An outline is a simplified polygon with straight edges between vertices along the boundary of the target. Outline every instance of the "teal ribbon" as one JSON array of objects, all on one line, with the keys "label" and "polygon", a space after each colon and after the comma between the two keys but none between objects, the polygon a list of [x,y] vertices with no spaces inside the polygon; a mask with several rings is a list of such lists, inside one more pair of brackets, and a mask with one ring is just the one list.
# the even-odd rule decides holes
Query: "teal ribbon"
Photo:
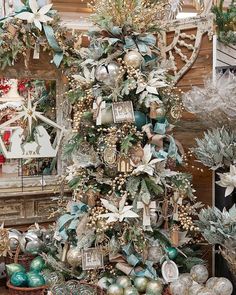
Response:
[{"label": "teal ribbon", "polygon": [[53,49],[54,53],[53,61],[57,68],[58,67],[59,67],[63,59],[64,54],[63,53],[63,52],[56,40],[53,28],[51,26],[43,24],[43,28],[45,33],[45,35],[50,46]]},{"label": "teal ribbon", "polygon": [[164,122],[157,122],[154,127],[154,130],[153,131],[158,134],[162,135],[166,134],[166,130],[170,125],[167,119],[165,119]]},{"label": "teal ribbon", "polygon": [[132,49],[138,49],[141,54],[144,55],[150,55],[150,47],[155,47],[157,41],[155,36],[151,34],[141,34],[141,35],[134,36],[136,35],[125,37],[125,44],[124,48],[129,50]]},{"label": "teal ribbon", "polygon": [[79,217],[83,216],[87,211],[88,210],[88,206],[81,202],[73,202],[71,203],[70,212],[67,213],[63,215],[58,219],[57,224],[58,231],[63,240],[67,241],[66,240],[68,239],[67,230],[76,230],[79,221]]},{"label": "teal ribbon", "polygon": [[130,243],[122,247],[122,250],[125,257],[127,261],[127,263],[133,267],[133,269],[130,275],[135,276],[142,277],[146,277],[151,279],[155,279],[158,277],[157,274],[156,270],[153,267],[153,262],[147,260],[142,267],[143,269],[140,271],[135,271],[135,267],[139,265],[139,264],[143,264],[142,259],[142,257],[138,254],[136,252],[134,248],[132,243]]}]

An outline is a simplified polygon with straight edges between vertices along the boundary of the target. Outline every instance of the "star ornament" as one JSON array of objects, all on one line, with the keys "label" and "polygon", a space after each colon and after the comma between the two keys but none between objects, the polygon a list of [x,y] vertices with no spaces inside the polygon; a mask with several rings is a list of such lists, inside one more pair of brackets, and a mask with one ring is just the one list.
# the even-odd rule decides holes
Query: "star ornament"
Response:
[{"label": "star ornament", "polygon": [[117,221],[121,222],[126,218],[137,218],[140,216],[139,215],[132,211],[133,206],[125,206],[127,196],[125,195],[124,195],[119,202],[118,207],[117,207],[107,200],[105,199],[101,199],[101,201],[103,205],[110,213],[102,214],[99,216],[103,218],[108,218],[107,221],[107,223],[117,222]]},{"label": "star ornament", "polygon": [[46,15],[50,10],[53,4],[49,4],[44,6],[40,8],[36,0],[29,0],[29,6],[32,12],[22,12],[16,15],[15,17],[21,19],[21,20],[25,20],[29,23],[34,23],[35,26],[40,30],[42,30],[42,23],[46,23],[51,21],[54,20],[50,17]]},{"label": "star ornament", "polygon": [[24,116],[23,120],[25,121],[28,120],[29,131],[31,135],[32,129],[32,122],[33,120],[37,121],[37,115],[39,115],[42,113],[36,111],[37,105],[37,103],[34,104],[34,106],[32,106],[32,102],[30,98],[28,98],[28,101],[27,106],[23,105],[23,110],[19,113],[23,116]]}]

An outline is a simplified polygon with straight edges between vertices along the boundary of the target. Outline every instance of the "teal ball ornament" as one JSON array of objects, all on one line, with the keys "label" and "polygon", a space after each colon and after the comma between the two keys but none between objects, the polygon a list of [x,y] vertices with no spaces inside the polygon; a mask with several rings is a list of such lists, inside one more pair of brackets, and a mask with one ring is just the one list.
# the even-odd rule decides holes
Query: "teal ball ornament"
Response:
[{"label": "teal ball ornament", "polygon": [[45,267],[45,262],[41,256],[37,256],[39,257],[34,258],[31,263],[30,266],[30,271],[32,271],[41,272]]},{"label": "teal ball ornament", "polygon": [[142,293],[144,293],[146,291],[147,285],[149,281],[146,277],[136,277],[134,281],[134,285],[137,290]]},{"label": "teal ball ornament", "polygon": [[126,288],[132,285],[130,278],[126,276],[121,276],[117,278],[116,282],[120,287],[125,288]]},{"label": "teal ball ornament", "polygon": [[167,247],[166,249],[169,259],[174,260],[178,255],[178,250],[174,247]]},{"label": "teal ball ornament", "polygon": [[107,294],[110,295],[124,295],[124,291],[122,287],[117,284],[113,284],[111,285],[110,285],[107,291]]},{"label": "teal ball ornament", "polygon": [[124,295],[139,295],[139,294],[138,290],[134,287],[132,286],[130,286],[124,289]]},{"label": "teal ball ornament", "polygon": [[143,126],[147,123],[147,119],[145,114],[139,111],[135,111],[134,114],[135,120],[135,124],[138,130],[141,131]]},{"label": "teal ball ornament", "polygon": [[32,272],[27,273],[28,281],[28,286],[32,288],[35,288],[44,286],[46,284],[45,281],[44,277],[40,274],[32,271]]},{"label": "teal ball ornament", "polygon": [[148,282],[146,290],[146,295],[161,295],[163,290],[163,285],[161,281],[159,280],[152,280]]},{"label": "teal ball ornament", "polygon": [[18,287],[26,287],[28,284],[28,278],[25,272],[18,272],[14,273],[11,277],[10,282],[13,286]]}]

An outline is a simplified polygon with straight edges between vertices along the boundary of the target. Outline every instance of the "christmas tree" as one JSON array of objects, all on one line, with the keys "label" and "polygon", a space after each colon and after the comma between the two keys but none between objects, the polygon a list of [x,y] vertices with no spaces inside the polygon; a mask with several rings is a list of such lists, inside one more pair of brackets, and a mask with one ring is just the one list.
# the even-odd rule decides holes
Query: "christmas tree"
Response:
[{"label": "christmas tree", "polygon": [[[167,11],[164,2],[137,0],[97,0],[91,6],[94,11],[92,18],[94,25],[93,30],[89,32],[90,43],[88,48],[81,47],[77,52],[80,62],[70,82],[70,89],[66,95],[73,107],[73,133],[63,150],[68,163],[66,179],[73,192],[73,200],[69,202],[58,220],[56,237],[61,259],[64,264],[49,255],[45,259],[55,268],[75,277],[91,283],[109,283],[120,275],[140,278],[136,282],[137,290],[141,291],[145,279],[153,280],[162,275],[167,283],[173,280],[173,276],[177,275],[175,271],[184,272],[203,261],[196,257],[197,251],[190,247],[198,235],[198,230],[192,221],[200,205],[196,203],[190,175],[177,171],[178,166],[183,163],[184,151],[180,142],[173,137],[174,124],[181,118],[182,108],[181,93],[174,85],[168,71],[168,65],[162,61],[160,49],[158,45],[162,39],[161,34],[165,28],[162,21]],[[154,295],[160,293],[160,284],[153,284],[150,288]],[[119,283],[125,287],[130,285],[123,276],[124,281]],[[173,270],[170,275],[163,266]],[[117,286],[113,286],[114,290],[108,294],[115,294]]]}]

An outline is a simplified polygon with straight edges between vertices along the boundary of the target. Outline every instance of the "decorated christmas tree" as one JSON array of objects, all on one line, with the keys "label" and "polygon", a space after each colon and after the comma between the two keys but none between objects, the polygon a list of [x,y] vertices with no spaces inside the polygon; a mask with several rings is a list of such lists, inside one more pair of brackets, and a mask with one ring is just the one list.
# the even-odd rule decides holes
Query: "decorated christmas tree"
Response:
[{"label": "decorated christmas tree", "polygon": [[198,237],[198,230],[192,221],[200,205],[196,203],[190,175],[178,171],[178,166],[183,163],[184,150],[180,142],[173,137],[174,124],[181,118],[182,111],[181,92],[174,85],[168,71],[168,65],[163,62],[159,45],[162,38],[161,34],[165,28],[162,21],[167,13],[165,2],[138,0],[99,0],[92,4],[94,28],[89,34],[89,48],[82,47],[77,52],[80,60],[78,68],[69,82],[70,88],[66,95],[73,107],[72,128],[73,132],[64,149],[64,154],[68,161],[66,179],[73,192],[73,199],[63,208],[57,223],[56,236],[60,259],[64,264],[49,255],[44,259],[55,268],[73,277],[102,286],[111,284],[118,276],[123,275],[119,284],[112,284],[109,289],[109,294],[123,294],[123,289],[130,287],[130,276],[135,280],[136,293],[148,289],[147,294],[159,294],[163,289],[162,283],[156,279],[161,275],[167,284],[178,277],[178,273],[190,270],[193,265],[203,262],[195,256],[199,252],[191,247]]}]

